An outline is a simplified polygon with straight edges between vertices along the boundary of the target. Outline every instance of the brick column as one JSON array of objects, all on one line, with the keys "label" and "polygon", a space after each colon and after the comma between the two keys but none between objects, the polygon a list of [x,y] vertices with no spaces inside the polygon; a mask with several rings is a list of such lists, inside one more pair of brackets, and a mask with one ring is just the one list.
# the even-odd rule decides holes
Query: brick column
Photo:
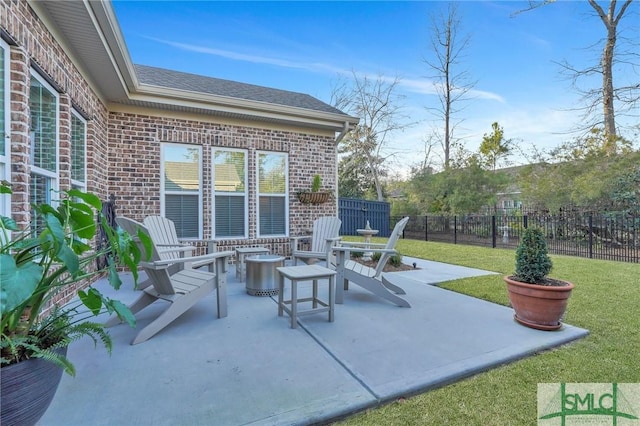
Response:
[{"label": "brick column", "polygon": [[10,91],[11,127],[10,131],[11,143],[11,180],[13,193],[11,203],[11,209],[13,218],[21,228],[28,226],[30,219],[29,187],[30,177],[30,138],[29,134],[30,114],[29,104],[30,74],[29,58],[26,51],[21,47],[12,46],[10,53],[11,68],[10,73]]}]

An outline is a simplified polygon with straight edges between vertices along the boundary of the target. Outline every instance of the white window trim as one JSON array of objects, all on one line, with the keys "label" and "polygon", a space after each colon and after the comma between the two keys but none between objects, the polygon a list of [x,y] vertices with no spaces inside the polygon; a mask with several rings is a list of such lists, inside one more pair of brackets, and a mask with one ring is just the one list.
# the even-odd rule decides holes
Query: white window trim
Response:
[{"label": "white window trim", "polygon": [[[84,192],[86,191],[87,185],[87,125],[88,127],[87,120],[82,117],[78,112],[72,109],[72,115],[81,121],[84,125],[83,143],[84,145],[84,157],[83,161],[84,169],[84,173],[83,173],[85,181],[84,182],[72,179],[71,178],[71,183],[73,187],[79,188]],[[70,156],[70,164],[73,169],[73,140],[71,140],[72,148]]]},{"label": "white window trim", "polygon": [[[0,38],[0,46],[3,50],[4,62],[4,115],[5,151],[0,153],[0,162],[4,167],[4,173],[0,174],[0,179],[11,183],[11,107],[10,84],[11,76],[10,51],[10,47],[5,41]],[[3,194],[0,203],[0,215],[11,217],[11,196],[8,194]]]},{"label": "white window trim", "polygon": [[[256,172],[255,177],[256,199],[256,230],[258,238],[288,237],[289,233],[289,158],[288,153],[275,151],[256,151],[255,162],[256,166],[255,168]],[[259,185],[259,157],[261,154],[274,155],[282,155],[285,159],[285,192],[283,196],[285,203],[285,234],[260,234],[260,204],[259,199],[261,195]],[[265,196],[277,197],[280,195],[274,194],[265,194]]]},{"label": "white window trim", "polygon": [[[212,147],[211,155],[212,197],[212,227],[211,231],[212,235],[212,239],[220,240],[227,239],[248,239],[249,227],[249,194],[248,190],[249,184],[248,167],[249,153],[247,149],[242,149],[222,147]],[[233,152],[242,152],[245,154],[244,171],[245,183],[244,181],[245,190],[243,194],[240,194],[225,192],[216,193],[215,188],[215,155],[216,151]],[[216,224],[215,221],[215,199],[216,195],[221,195],[244,196],[244,210],[245,214],[244,229],[244,235],[240,236],[223,236],[219,237],[215,235]]]},{"label": "white window trim", "polygon": [[[166,203],[165,199],[167,195],[198,195],[198,216],[199,220],[198,233],[198,237],[185,238],[181,237],[180,240],[201,240],[203,233],[203,178],[203,169],[202,146],[196,145],[163,142],[161,145],[161,151],[160,174],[161,181],[160,196],[161,216],[165,216]],[[185,148],[197,148],[199,153],[198,171],[200,180],[198,191],[165,191],[164,178],[165,180],[165,148],[171,146]]]},{"label": "white window trim", "polygon": [[[55,171],[51,171],[35,166],[31,161],[31,173],[40,175],[51,179],[52,184],[51,189],[58,194],[59,190],[60,149],[59,139],[60,131],[60,103],[59,94],[45,79],[40,76],[38,72],[33,69],[31,69],[30,75],[37,80],[48,90],[53,94],[56,100],[56,123],[55,140],[56,160]],[[51,194],[47,194],[52,205],[57,205],[57,197],[51,196]],[[30,130],[30,138],[33,134]],[[31,158],[33,158],[33,153],[31,153]]]}]

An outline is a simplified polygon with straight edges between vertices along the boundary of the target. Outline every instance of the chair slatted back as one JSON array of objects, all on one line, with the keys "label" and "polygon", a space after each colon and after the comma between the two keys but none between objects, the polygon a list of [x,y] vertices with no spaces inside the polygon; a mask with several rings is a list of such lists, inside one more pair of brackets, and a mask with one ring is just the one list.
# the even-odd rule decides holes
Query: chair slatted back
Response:
[{"label": "chair slatted back", "polygon": [[339,236],[339,232],[341,225],[341,220],[336,217],[327,216],[325,217],[321,217],[315,220],[313,226],[313,233],[311,251],[314,252],[325,252],[327,247],[326,246],[328,238],[336,238]]},{"label": "chair slatted back", "polygon": [[[385,249],[395,249],[396,244],[398,240],[402,235],[405,227],[409,220],[408,216],[396,223],[396,224],[386,244]],[[392,255],[393,254],[387,253],[383,253],[377,265],[376,270],[375,277],[380,276],[387,262]]]},{"label": "chair slatted back", "polygon": [[[125,231],[130,235],[141,251],[143,260],[140,264],[147,274],[155,290],[161,294],[176,294],[171,281],[170,276],[166,268],[162,269],[156,269],[146,266],[146,252],[144,247],[137,235],[139,231],[149,235],[148,229],[142,224],[134,220],[122,216],[116,218],[116,223]],[[152,238],[152,249],[150,262],[162,260]]]},{"label": "chair slatted back", "polygon": [[[143,222],[144,226],[148,229],[150,236],[156,245],[157,244],[164,248],[168,248],[171,246],[179,246],[180,242],[177,235],[174,222],[162,216],[147,216]],[[180,252],[173,252],[163,253],[162,256],[165,259],[175,259],[180,257]]]}]

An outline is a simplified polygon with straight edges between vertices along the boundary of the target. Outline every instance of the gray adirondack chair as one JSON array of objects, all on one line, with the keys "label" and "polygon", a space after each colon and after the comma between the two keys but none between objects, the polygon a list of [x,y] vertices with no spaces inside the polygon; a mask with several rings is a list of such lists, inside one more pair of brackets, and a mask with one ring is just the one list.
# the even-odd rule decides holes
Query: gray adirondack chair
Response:
[{"label": "gray adirondack chair", "polygon": [[[411,307],[408,302],[396,294],[406,294],[403,289],[389,282],[382,273],[385,266],[390,257],[397,253],[395,246],[402,233],[410,217],[405,217],[396,224],[386,244],[362,243],[342,243],[337,247],[332,247],[336,257],[336,276],[337,282],[336,303],[343,303],[344,291],[348,289],[349,282],[358,285],[382,298],[387,300],[401,307]],[[350,253],[355,251],[380,252],[381,256],[375,269],[350,260]]]},{"label": "gray adirondack chair", "polygon": [[[341,220],[336,217],[327,216],[316,219],[313,224],[312,236],[300,236],[291,238],[291,253],[293,265],[297,265],[297,260],[299,259],[308,264],[323,261],[330,263],[332,254],[331,248],[340,240],[339,233],[341,224]],[[307,240],[311,238],[310,250],[302,250],[300,244],[302,240]]]},{"label": "gray adirondack chair", "polygon": [[[166,259],[174,259],[189,256],[193,256],[196,247],[190,244],[185,243],[178,238],[174,222],[166,217],[152,215],[146,217],[143,221],[144,226],[148,229],[149,234],[158,249],[161,258]],[[203,260],[191,262],[190,267],[196,268],[207,265],[210,271],[214,272],[215,259],[205,259]],[[216,252],[216,243],[212,240],[207,240],[207,254]],[[177,263],[169,267],[170,273],[175,272],[180,269],[183,265],[182,263]]]},{"label": "gray adirondack chair", "polygon": [[[216,289],[217,303],[217,318],[227,317],[227,302],[226,269],[228,261],[233,252],[229,251],[200,256],[170,259],[163,259],[154,243],[152,249],[150,260],[140,262],[140,265],[148,275],[151,285],[144,289],[138,299],[129,306],[134,315],[157,300],[163,300],[169,303],[167,308],[158,317],[139,332],[131,344],[138,344],[149,339],[211,292]],[[149,233],[147,228],[142,224],[131,219],[119,216],[116,221],[120,227],[130,234],[137,243],[144,256],[145,250],[138,236],[138,232]],[[178,263],[188,264],[199,261],[206,257],[212,259],[216,262],[216,273],[186,267],[174,273],[169,273],[169,266]],[[112,316],[104,325],[112,326],[121,322],[117,316]]]}]

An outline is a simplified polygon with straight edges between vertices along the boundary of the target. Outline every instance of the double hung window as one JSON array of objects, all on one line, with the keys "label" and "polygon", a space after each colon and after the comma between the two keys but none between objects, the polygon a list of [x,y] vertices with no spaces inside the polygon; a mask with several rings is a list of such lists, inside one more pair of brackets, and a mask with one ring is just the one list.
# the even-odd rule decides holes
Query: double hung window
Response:
[{"label": "double hung window", "polygon": [[163,178],[162,187],[162,214],[174,222],[178,238],[202,238],[201,230],[202,204],[202,148],[198,146],[164,143],[161,149],[161,174]]},{"label": "double hung window", "polygon": [[258,215],[258,228],[259,236],[263,237],[268,236],[284,236],[288,227],[288,205],[287,188],[288,166],[287,155],[283,153],[263,152],[258,152],[257,157],[257,165]]},{"label": "double hung window", "polygon": [[71,122],[71,175],[72,187],[86,192],[86,122],[76,111],[72,111]]},{"label": "double hung window", "polygon": [[[31,78],[29,103],[30,107],[30,153],[31,167],[30,202],[34,204],[52,203],[52,191],[58,190],[58,172],[59,168],[58,153],[58,130],[59,100],[58,95],[53,88],[36,73],[32,72]],[[35,225],[39,227],[40,223]]]},{"label": "double hung window", "polygon": [[248,219],[247,210],[248,203],[247,186],[247,152],[243,150],[214,148],[212,156],[213,160],[214,202],[214,238],[247,238]]}]

